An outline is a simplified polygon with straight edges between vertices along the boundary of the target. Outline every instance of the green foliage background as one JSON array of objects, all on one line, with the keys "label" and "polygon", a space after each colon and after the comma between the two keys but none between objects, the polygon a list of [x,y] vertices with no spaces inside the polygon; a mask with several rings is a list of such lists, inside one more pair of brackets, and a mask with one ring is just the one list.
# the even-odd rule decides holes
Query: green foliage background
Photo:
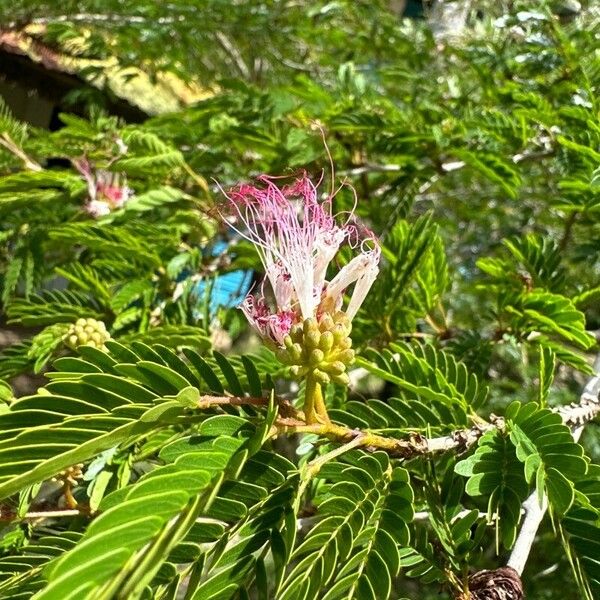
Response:
[{"label": "green foliage background", "polygon": [[[519,529],[521,504],[534,489],[548,497],[549,507],[522,579],[529,598],[594,598],[600,590],[600,451],[597,423],[589,423],[578,445],[552,408],[575,401],[591,374],[600,321],[600,105],[600,14],[593,2],[569,13],[567,3],[473,2],[460,35],[443,37],[435,19],[403,20],[393,4],[381,1],[289,2],[120,2],[16,2],[0,11],[7,26],[46,25],[43,42],[68,53],[71,41],[86,36],[76,52],[155,72],[170,71],[211,91],[207,100],[131,125],[105,113],[94,98],[76,97],[86,114],[61,114],[63,127],[52,133],[19,123],[4,104],[0,116],[0,280],[3,319],[23,337],[0,354],[0,598],[281,598],[428,598],[451,597],[473,571],[504,565]],[[237,310],[223,306],[212,315],[208,293],[223,272],[261,268],[251,248],[234,240],[223,252],[215,245],[228,233],[219,216],[224,188],[262,173],[293,175],[303,168],[324,182],[344,179],[357,190],[357,213],[380,238],[384,250],[380,275],[352,326],[360,358],[352,387],[327,389],[331,417],[339,424],[401,439],[444,436],[501,414],[506,428],[487,432],[469,451],[403,459],[378,451],[350,450],[315,469],[313,463],[340,443],[310,434],[272,437],[277,397],[298,400],[273,355],[255,342]],[[100,167],[125,176],[135,195],[123,208],[95,220],[84,211],[88,187],[71,162],[84,156]],[[62,338],[78,317],[104,321],[112,336],[105,352],[89,346],[70,351]],[[70,489],[81,510],[79,515],[37,519],[26,515],[63,506],[66,496],[52,478],[79,463],[84,475]],[[269,407],[200,408],[203,394],[272,398]],[[10,383],[23,374],[44,373],[46,383],[33,395],[15,399]],[[335,198],[337,211],[350,210],[355,196],[344,187]]]}]

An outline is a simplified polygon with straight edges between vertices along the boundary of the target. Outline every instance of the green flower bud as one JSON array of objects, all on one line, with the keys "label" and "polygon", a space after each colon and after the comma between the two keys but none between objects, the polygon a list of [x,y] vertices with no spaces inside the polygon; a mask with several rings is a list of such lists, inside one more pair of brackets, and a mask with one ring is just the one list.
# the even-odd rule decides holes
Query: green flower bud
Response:
[{"label": "green flower bud", "polygon": [[335,375],[343,373],[346,369],[346,365],[342,362],[338,360],[339,361],[335,361],[328,366],[327,370],[330,374]]},{"label": "green flower bud", "polygon": [[339,323],[334,326],[333,331],[334,341],[337,345],[338,344],[347,337],[347,333],[345,328],[344,327],[341,323]]},{"label": "green flower bud", "polygon": [[326,331],[320,335],[319,348],[326,354],[330,352],[333,347],[334,341],[334,337],[332,331]]},{"label": "green flower bud", "polygon": [[334,326],[334,321],[332,317],[328,314],[327,314],[322,317],[322,318],[319,324],[319,328],[321,332],[326,332],[331,330]]},{"label": "green flower bud", "polygon": [[292,347],[289,351],[290,356],[293,361],[298,362],[302,359],[303,350],[302,346],[298,343],[294,343]]},{"label": "green flower bud", "polygon": [[104,323],[92,318],[80,318],[70,326],[63,338],[64,343],[73,349],[79,346],[84,345],[106,350],[105,342],[111,339]]},{"label": "green flower bud", "polygon": [[301,378],[305,376],[308,372],[308,367],[299,365],[293,365],[289,370],[291,375],[296,378]]},{"label": "green flower bud", "polygon": [[318,332],[318,324],[316,320],[316,319],[311,317],[311,318],[306,319],[303,324],[303,328],[304,334],[305,336],[309,334],[312,330]]},{"label": "green flower bud", "polygon": [[304,333],[303,332],[303,328],[301,324],[297,324],[292,327],[292,328],[290,332],[290,336],[293,342],[298,343],[302,341]]},{"label": "green flower bud", "polygon": [[323,371],[319,369],[314,369],[313,374],[314,378],[320,383],[325,384],[330,383],[331,379],[329,375]]},{"label": "green flower bud", "polygon": [[353,363],[355,359],[355,354],[354,350],[350,349],[346,349],[338,353],[337,360],[341,362],[346,365],[349,365]]},{"label": "green flower bud", "polygon": [[351,348],[352,344],[352,339],[348,337],[344,337],[338,344],[338,348],[342,350],[346,350]]},{"label": "green flower bud", "polygon": [[346,314],[340,311],[334,315],[324,314],[319,322],[314,318],[306,319],[302,324],[298,323],[293,325],[289,333],[283,340],[283,346],[277,350],[277,358],[284,364],[289,366],[288,374],[299,379],[309,375],[322,384],[326,384],[332,381],[346,385],[349,381],[346,372],[347,366],[354,361],[354,352],[351,348],[352,342],[348,335],[350,331],[350,323]]},{"label": "green flower bud", "polygon": [[323,352],[319,349],[315,349],[311,351],[310,358],[309,357],[310,364],[314,365],[318,365],[323,361],[325,357]]},{"label": "green flower bud", "polygon": [[318,347],[320,341],[321,335],[318,330],[312,330],[304,336],[304,344],[307,350],[312,350]]},{"label": "green flower bud", "polygon": [[285,364],[289,364],[291,361],[290,355],[288,351],[284,349],[278,349],[276,353],[276,355],[279,361]]},{"label": "green flower bud", "polygon": [[350,380],[348,374],[344,372],[338,375],[335,375],[331,378],[334,382],[344,386],[348,386],[350,382]]}]

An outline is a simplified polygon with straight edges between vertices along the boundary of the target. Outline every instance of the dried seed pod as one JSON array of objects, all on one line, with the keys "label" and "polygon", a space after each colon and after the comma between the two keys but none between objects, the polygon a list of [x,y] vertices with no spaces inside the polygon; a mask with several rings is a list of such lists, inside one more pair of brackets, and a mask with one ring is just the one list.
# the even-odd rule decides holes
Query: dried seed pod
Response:
[{"label": "dried seed pod", "polygon": [[469,590],[471,600],[523,600],[524,596],[521,580],[516,570],[511,567],[503,567],[495,570],[484,570],[474,574],[469,579]]}]

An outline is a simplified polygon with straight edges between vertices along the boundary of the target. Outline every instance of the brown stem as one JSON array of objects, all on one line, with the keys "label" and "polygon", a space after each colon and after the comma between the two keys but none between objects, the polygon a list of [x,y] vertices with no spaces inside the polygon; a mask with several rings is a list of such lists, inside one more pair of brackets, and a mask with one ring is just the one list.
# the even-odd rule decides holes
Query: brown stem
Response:
[{"label": "brown stem", "polygon": [[66,481],[65,480],[63,488],[63,493],[67,507],[70,509],[75,509],[78,504],[73,495],[71,486],[70,482]]},{"label": "brown stem", "polygon": [[563,235],[559,244],[560,250],[565,250],[570,240],[574,224],[578,215],[578,211],[574,211],[569,214],[565,224]]},{"label": "brown stem", "polygon": [[[361,441],[357,445],[369,450],[384,450],[392,456],[405,458],[454,450],[464,451],[477,442],[482,435],[491,430],[504,428],[504,419],[492,416],[489,422],[472,414],[473,427],[457,431],[435,438],[427,438],[417,433],[410,434],[408,439],[397,439],[339,425],[330,422],[323,404],[320,409],[322,413],[317,412],[317,405],[323,401],[319,383],[313,382],[319,387],[319,391],[308,389],[310,398],[312,393],[313,404],[305,406],[307,415],[298,411],[288,402],[278,398],[280,415],[273,426],[270,433],[271,437],[288,434],[309,433],[320,435],[334,441],[346,443],[359,437]],[[600,414],[600,400],[598,396],[599,383],[596,387],[587,386],[578,403],[554,409],[561,416],[564,423],[569,426],[582,426]],[[225,405],[239,406],[243,405],[268,406],[267,398],[215,396],[201,396],[198,408]],[[599,375],[593,381],[600,381]],[[309,419],[311,413],[314,420]]]}]

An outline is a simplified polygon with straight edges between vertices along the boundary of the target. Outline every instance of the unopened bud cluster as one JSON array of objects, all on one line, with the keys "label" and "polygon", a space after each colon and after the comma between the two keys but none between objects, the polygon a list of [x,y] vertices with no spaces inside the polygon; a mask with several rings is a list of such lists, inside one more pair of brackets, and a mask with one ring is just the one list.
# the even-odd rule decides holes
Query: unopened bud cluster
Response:
[{"label": "unopened bud cluster", "polygon": [[84,463],[80,463],[62,470],[58,474],[51,478],[52,481],[58,482],[67,483],[73,486],[77,485],[78,481],[83,478],[83,471]]},{"label": "unopened bud cluster", "polygon": [[102,350],[106,350],[105,343],[111,337],[106,328],[105,324],[101,321],[91,318],[80,318],[73,324],[70,327],[63,339],[66,345],[73,349],[79,346],[84,345],[95,347]]},{"label": "unopened bud cluster", "polygon": [[289,334],[284,337],[284,347],[278,351],[278,358],[285,364],[290,366],[290,371],[293,376],[300,378],[310,375],[320,383],[326,384],[331,381],[344,385],[348,385],[349,379],[345,369],[354,362],[355,355],[350,336],[352,324],[344,312],[338,312],[333,315],[326,314],[318,321],[314,318],[307,319],[301,324],[294,325]]}]

